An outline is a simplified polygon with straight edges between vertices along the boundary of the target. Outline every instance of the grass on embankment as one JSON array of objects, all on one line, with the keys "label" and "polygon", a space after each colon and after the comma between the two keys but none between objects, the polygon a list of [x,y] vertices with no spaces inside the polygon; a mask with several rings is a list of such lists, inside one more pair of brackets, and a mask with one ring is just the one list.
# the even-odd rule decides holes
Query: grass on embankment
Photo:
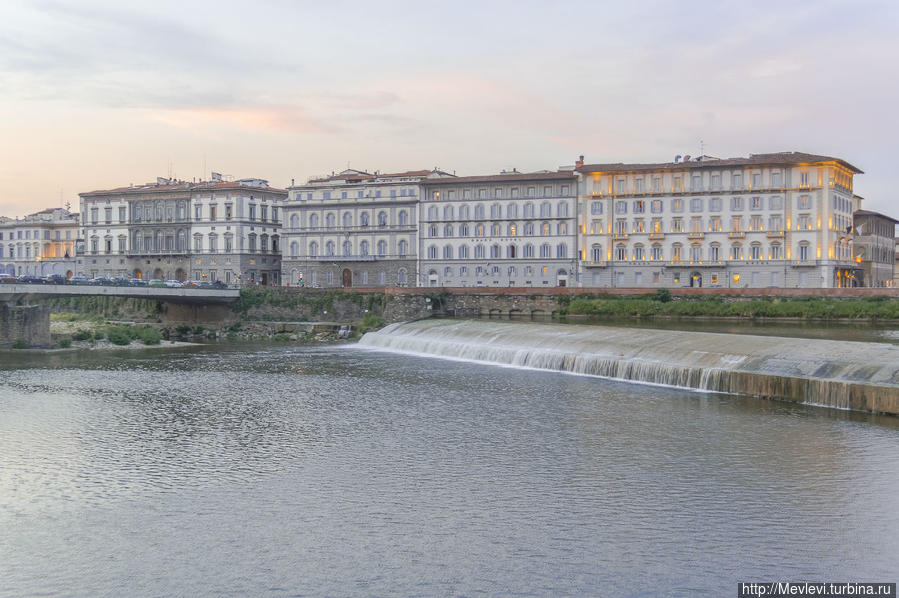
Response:
[{"label": "grass on embankment", "polygon": [[581,315],[601,317],[720,317],[816,319],[825,320],[848,319],[899,319],[899,300],[884,296],[876,296],[860,299],[841,299],[812,297],[790,298],[759,298],[746,300],[715,296],[673,298],[665,288],[654,293],[631,298],[597,295],[572,298],[567,306],[562,306],[562,315]]}]

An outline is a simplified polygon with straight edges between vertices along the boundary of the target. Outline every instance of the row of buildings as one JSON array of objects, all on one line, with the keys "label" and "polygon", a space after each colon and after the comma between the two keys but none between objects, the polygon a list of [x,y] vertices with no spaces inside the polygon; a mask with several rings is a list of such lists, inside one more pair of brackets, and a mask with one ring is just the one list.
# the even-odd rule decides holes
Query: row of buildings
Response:
[{"label": "row of buildings", "polygon": [[527,173],[514,170],[487,176],[460,176],[436,169],[385,173],[347,169],[278,190],[261,179],[226,180],[214,172],[211,181],[184,181],[161,178],[154,183],[80,193],[80,214],[51,209],[19,219],[0,219],[0,270],[13,273],[156,278],[249,284],[336,287],[439,286],[652,288],[669,287],[801,287],[892,286],[896,276],[895,219],[862,209],[862,198],[853,193],[853,177],[862,171],[840,158],[792,152],[723,159],[704,156],[654,164],[586,164],[582,157],[572,166]]}]

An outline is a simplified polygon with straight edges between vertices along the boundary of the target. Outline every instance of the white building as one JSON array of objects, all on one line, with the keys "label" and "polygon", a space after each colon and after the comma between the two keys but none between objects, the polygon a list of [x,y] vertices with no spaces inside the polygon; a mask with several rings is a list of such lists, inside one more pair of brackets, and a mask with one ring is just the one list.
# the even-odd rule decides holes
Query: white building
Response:
[{"label": "white building", "polygon": [[577,285],[579,260],[577,236],[577,176],[570,171],[546,171],[533,173],[505,172],[499,175],[450,178],[424,181],[422,185],[419,250],[420,286],[445,286],[540,287]]},{"label": "white building", "polygon": [[435,169],[390,173],[372,173],[349,169],[329,176],[311,178],[306,184],[289,186],[289,199],[283,205],[283,282],[293,286],[352,287],[416,286],[420,186],[423,182],[453,176]]},{"label": "white building", "polygon": [[53,274],[63,275],[70,278],[74,275],[81,272],[77,265],[78,256],[79,222],[78,213],[74,214],[63,208],[51,208],[20,218],[0,218],[0,272],[16,275],[26,275],[45,276]]},{"label": "white building", "polygon": [[155,183],[81,193],[82,224],[87,245],[84,270],[87,276],[120,276],[144,278],[208,281],[221,280],[229,284],[278,284],[280,280],[280,223],[279,206],[287,191],[270,187],[265,180],[254,178],[226,181],[214,173],[211,181],[191,182],[158,178]]},{"label": "white building", "polygon": [[850,286],[858,268],[852,258],[852,214],[859,207],[852,191],[854,175],[863,172],[840,158],[793,152],[786,152],[727,159],[707,157],[657,164],[577,164],[580,177],[579,199],[582,231],[579,241],[585,275],[583,287],[786,287],[821,288]]}]

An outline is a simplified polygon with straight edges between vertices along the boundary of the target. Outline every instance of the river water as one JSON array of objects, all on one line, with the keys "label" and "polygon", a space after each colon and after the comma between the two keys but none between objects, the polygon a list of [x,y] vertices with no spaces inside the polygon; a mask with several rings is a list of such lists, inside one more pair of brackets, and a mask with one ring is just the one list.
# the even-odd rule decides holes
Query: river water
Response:
[{"label": "river water", "polygon": [[0,596],[324,596],[731,596],[740,580],[898,581],[899,567],[899,420],[783,403],[373,351],[346,345],[326,347],[203,346],[198,348],[38,355],[0,353]]}]

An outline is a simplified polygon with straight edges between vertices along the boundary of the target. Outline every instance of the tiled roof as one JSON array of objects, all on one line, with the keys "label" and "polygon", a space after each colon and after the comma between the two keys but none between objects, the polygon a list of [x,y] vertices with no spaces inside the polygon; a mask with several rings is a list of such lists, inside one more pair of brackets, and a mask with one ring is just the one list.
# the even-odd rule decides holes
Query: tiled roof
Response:
[{"label": "tiled roof", "polygon": [[359,182],[372,181],[380,179],[407,178],[424,178],[436,173],[438,175],[450,177],[454,175],[437,170],[426,170],[416,170],[392,173],[369,173],[362,171],[346,171],[328,176],[309,179],[307,184],[334,182],[342,181],[355,182]]},{"label": "tiled roof", "polygon": [[718,159],[708,158],[677,163],[635,164],[614,163],[606,164],[585,164],[576,169],[580,172],[584,173],[595,172],[616,172],[652,170],[675,170],[726,167],[735,166],[790,165],[802,163],[836,162],[858,174],[863,174],[861,170],[842,159],[828,156],[798,152],[777,152],[779,153],[752,154],[747,158],[736,158]]},{"label": "tiled roof", "polygon": [[431,179],[423,181],[423,185],[431,186],[438,185],[448,185],[472,183],[494,183],[505,182],[528,181],[562,180],[573,179],[575,174],[571,171],[562,171],[558,172],[517,173],[505,173],[497,175],[486,175],[478,176],[458,177],[442,179]]},{"label": "tiled roof", "polygon": [[96,190],[78,194],[82,196],[95,195],[109,195],[124,194],[165,193],[184,191],[192,192],[197,191],[238,189],[236,190],[251,190],[255,189],[266,192],[287,193],[287,190],[267,186],[258,187],[242,184],[238,181],[219,182],[215,181],[205,181],[194,183],[184,181],[172,184],[149,183],[145,184],[104,190]]},{"label": "tiled roof", "polygon": [[853,214],[853,216],[873,216],[889,220],[895,223],[899,223],[899,220],[896,219],[884,214],[877,212],[866,210],[856,210]]}]

